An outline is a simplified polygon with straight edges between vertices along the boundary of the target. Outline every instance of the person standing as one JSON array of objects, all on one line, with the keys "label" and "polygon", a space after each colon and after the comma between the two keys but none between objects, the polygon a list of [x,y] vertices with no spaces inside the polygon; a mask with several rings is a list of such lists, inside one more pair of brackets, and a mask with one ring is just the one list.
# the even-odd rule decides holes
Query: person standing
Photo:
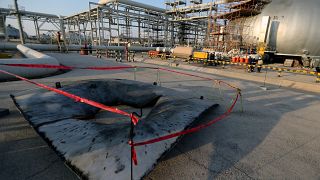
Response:
[{"label": "person standing", "polygon": [[88,46],[89,52],[92,56],[92,45],[93,44],[89,43],[89,48]]},{"label": "person standing", "polygon": [[57,43],[59,44],[61,41],[61,34],[59,30],[57,33]]}]

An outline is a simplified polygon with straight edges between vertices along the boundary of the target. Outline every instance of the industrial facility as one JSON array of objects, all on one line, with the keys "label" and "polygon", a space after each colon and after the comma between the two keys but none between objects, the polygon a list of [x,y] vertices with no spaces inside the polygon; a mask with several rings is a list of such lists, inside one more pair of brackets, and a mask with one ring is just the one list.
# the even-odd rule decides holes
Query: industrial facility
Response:
[{"label": "industrial facility", "polygon": [[[127,44],[146,47],[164,47],[173,48],[179,46],[193,47],[198,51],[220,52],[229,57],[242,56],[246,54],[259,54],[265,63],[284,62],[286,58],[299,60],[301,64],[309,67],[312,59],[317,63],[320,55],[316,45],[319,41],[315,38],[319,36],[315,23],[300,25],[300,22],[308,23],[303,20],[315,16],[311,7],[318,7],[318,1],[309,1],[305,3],[298,0],[283,1],[259,0],[220,0],[209,2],[180,0],[180,1],[170,0],[163,2],[166,8],[161,8],[137,2],[124,0],[102,0],[98,2],[89,2],[87,11],[69,16],[60,16],[23,10],[19,11],[19,15],[23,21],[31,21],[34,25],[36,34],[30,41],[26,35],[20,38],[22,42],[28,41],[32,43],[56,43],[56,33],[59,32],[62,40],[61,46],[79,45],[90,44],[97,46],[123,46]],[[5,24],[7,18],[17,18],[17,14],[11,9],[1,8],[0,36],[8,41],[21,36],[11,34],[12,30],[8,29]],[[43,24],[52,24],[53,29],[43,29]],[[309,14],[303,9],[310,9]]]},{"label": "industrial facility", "polygon": [[[319,28],[320,0],[158,0],[161,5],[141,0],[90,0],[78,2],[86,5],[85,9],[73,12],[60,0],[56,3],[69,14],[56,14],[54,10],[46,12],[28,10],[33,4],[26,4],[20,0],[11,0],[7,8],[0,1],[0,127],[0,179],[92,179],[96,180],[113,179],[270,179],[320,179],[319,133],[320,123],[318,116],[320,104],[320,34]],[[43,0],[39,5],[50,9],[50,0]]]}]

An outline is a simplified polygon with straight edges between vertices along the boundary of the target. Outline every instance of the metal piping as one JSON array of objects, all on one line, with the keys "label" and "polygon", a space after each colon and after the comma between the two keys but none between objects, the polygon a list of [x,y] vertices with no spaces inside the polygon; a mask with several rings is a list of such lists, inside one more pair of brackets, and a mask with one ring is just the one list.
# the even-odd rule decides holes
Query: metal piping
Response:
[{"label": "metal piping", "polygon": [[[170,10],[166,12],[167,14],[170,13],[178,12],[187,13],[202,11],[206,11],[210,10],[210,8],[212,8],[214,10],[216,10],[215,5],[214,3],[210,2],[209,3],[199,4],[187,6],[179,8],[173,9],[175,10]],[[211,5],[212,7],[210,7]]]},{"label": "metal piping", "polygon": [[[34,12],[29,11],[19,10],[20,14],[24,15],[22,16],[26,16],[30,15],[43,17],[52,18],[59,18],[59,16],[51,14],[42,13]],[[13,9],[4,8],[0,8],[0,12],[3,14],[6,13],[4,14],[11,15],[13,13]]]},{"label": "metal piping", "polygon": [[47,55],[34,50],[23,45],[20,44],[15,47],[24,55],[28,58],[39,58],[37,59],[46,58],[51,58],[51,57]]},{"label": "metal piping", "polygon": [[154,6],[148,5],[141,3],[129,0],[100,0],[99,3],[99,4],[104,5],[112,3],[119,3],[128,5],[142,8],[147,9],[153,11],[159,12],[161,13],[165,13],[166,11],[165,9],[159,8]]},{"label": "metal piping", "polygon": [[[38,52],[23,45],[17,45],[16,48],[17,49],[27,57],[28,58],[12,59],[0,59],[0,64],[42,64],[55,65],[59,65],[59,62],[54,58],[39,52]],[[26,68],[12,67],[8,66],[0,65],[0,69],[25,77],[30,78],[45,76],[56,73],[59,70],[55,69],[46,69],[40,68],[34,69]],[[11,80],[16,79],[11,76],[1,73],[0,76],[0,81],[9,80]]]},{"label": "metal piping", "polygon": [[[25,44],[25,46],[35,50],[46,51],[60,51],[59,47],[57,45],[39,44]],[[123,51],[125,50],[125,46],[93,46],[93,49],[110,50]],[[132,46],[128,47],[129,52],[130,51],[144,51],[155,50],[158,48],[156,47],[147,47],[135,46]],[[16,50],[16,44],[10,43],[0,43],[0,50]],[[79,51],[81,50],[79,49],[84,47],[81,45],[70,45],[67,47],[68,51]]]},{"label": "metal piping", "polygon": [[215,5],[224,4],[228,3],[237,2],[244,1],[242,0],[217,0],[213,2]]}]

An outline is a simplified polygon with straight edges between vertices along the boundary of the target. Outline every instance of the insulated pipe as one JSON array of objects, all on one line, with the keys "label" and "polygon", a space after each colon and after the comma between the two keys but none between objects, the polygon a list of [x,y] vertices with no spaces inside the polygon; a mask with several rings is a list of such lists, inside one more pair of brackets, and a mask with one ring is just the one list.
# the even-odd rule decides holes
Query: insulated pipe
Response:
[{"label": "insulated pipe", "polygon": [[172,10],[167,11],[167,13],[171,13],[179,11],[180,12],[192,12],[199,11],[210,10],[211,6],[214,8],[211,8],[215,10],[217,9],[212,6],[216,5],[214,3],[210,2],[209,3],[199,4],[192,5],[188,6],[185,6],[180,8],[176,8]]},{"label": "insulated pipe", "polygon": [[[176,8],[172,10],[167,11],[166,13],[171,13],[179,11],[180,12],[195,12],[199,11],[210,10],[210,6],[213,6],[221,4],[225,4],[234,2],[238,2],[242,0],[218,0],[216,1],[207,3],[191,5],[189,6],[185,6],[180,8]],[[218,8],[212,7],[213,10],[215,10]],[[207,17],[209,16],[205,16],[203,17]]]},{"label": "insulated pipe", "polygon": [[[43,13],[35,12],[20,10],[19,11],[20,13],[26,15],[34,16],[38,16],[52,18],[57,18],[58,20],[59,16],[52,14]],[[0,8],[0,12],[4,14],[8,15],[12,14],[12,9],[2,8]]]},{"label": "insulated pipe", "polygon": [[6,43],[2,42],[1,44],[0,42],[0,50],[16,50],[16,45],[18,44],[10,43]]},{"label": "insulated pipe", "polygon": [[37,59],[44,58],[51,58],[51,57],[47,55],[34,50],[27,47],[23,45],[19,44],[18,46],[17,44],[17,49],[25,56],[28,58],[39,58]]},{"label": "insulated pipe", "polygon": [[214,1],[213,4],[218,5],[219,4],[223,4],[235,2],[239,2],[243,0],[216,0],[218,1]]},{"label": "insulated pipe", "polygon": [[137,2],[129,0],[100,0],[99,3],[99,4],[104,5],[111,3],[119,3],[141,8],[146,9],[153,11],[160,12],[160,13],[164,13],[167,11],[164,9],[153,6]]},{"label": "insulated pipe", "polygon": [[[59,47],[57,45],[39,44],[25,44],[25,46],[35,50],[44,51],[60,51]],[[124,51],[126,47],[122,46],[94,46],[91,48],[96,49],[107,50],[111,50]],[[147,47],[135,46],[131,46],[127,49],[130,51],[143,51],[156,50],[157,47]],[[16,50],[16,44],[12,43],[0,43],[0,50]],[[80,45],[70,45],[66,48],[68,48],[68,51],[79,51],[81,50],[79,49],[84,47]]]},{"label": "insulated pipe", "polygon": [[[60,65],[58,61],[54,58],[29,48],[23,45],[17,45],[17,49],[27,57],[28,58],[14,59],[0,59],[0,65],[0,69],[19,75],[27,78],[31,78],[45,76],[56,73],[58,70],[56,69],[36,68],[17,67],[13,67],[2,65],[1,64],[39,64],[56,65]],[[16,78],[9,75],[4,74],[0,73],[0,81],[12,80]]]}]

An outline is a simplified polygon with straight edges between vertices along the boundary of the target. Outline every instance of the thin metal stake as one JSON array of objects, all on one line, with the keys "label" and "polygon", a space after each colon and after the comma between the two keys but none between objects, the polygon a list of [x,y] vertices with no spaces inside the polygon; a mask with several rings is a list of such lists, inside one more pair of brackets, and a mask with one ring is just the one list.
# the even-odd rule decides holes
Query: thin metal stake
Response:
[{"label": "thin metal stake", "polygon": [[264,88],[266,84],[266,81],[268,69],[266,69],[266,71],[264,81]]},{"label": "thin metal stake", "polygon": [[238,90],[239,92],[240,98],[241,112],[244,113],[243,101],[243,97],[240,89]]},{"label": "thin metal stake", "polygon": [[137,68],[134,68],[134,81],[136,81],[136,74]]},{"label": "thin metal stake", "polygon": [[160,86],[161,86],[160,75],[160,69],[157,69],[157,82],[159,85]]},{"label": "thin metal stake", "polygon": [[219,91],[220,95],[222,101],[224,101],[222,90],[221,88],[221,84],[217,81],[216,82],[215,80],[216,84],[218,84]]},{"label": "thin metal stake", "polygon": [[[224,105],[227,110],[228,108],[228,104],[227,106],[228,102],[224,100],[224,94],[222,90],[221,85],[219,81],[217,81],[219,89],[219,92],[221,97],[221,101],[224,102],[225,102]],[[233,100],[232,101],[233,103]]]}]

